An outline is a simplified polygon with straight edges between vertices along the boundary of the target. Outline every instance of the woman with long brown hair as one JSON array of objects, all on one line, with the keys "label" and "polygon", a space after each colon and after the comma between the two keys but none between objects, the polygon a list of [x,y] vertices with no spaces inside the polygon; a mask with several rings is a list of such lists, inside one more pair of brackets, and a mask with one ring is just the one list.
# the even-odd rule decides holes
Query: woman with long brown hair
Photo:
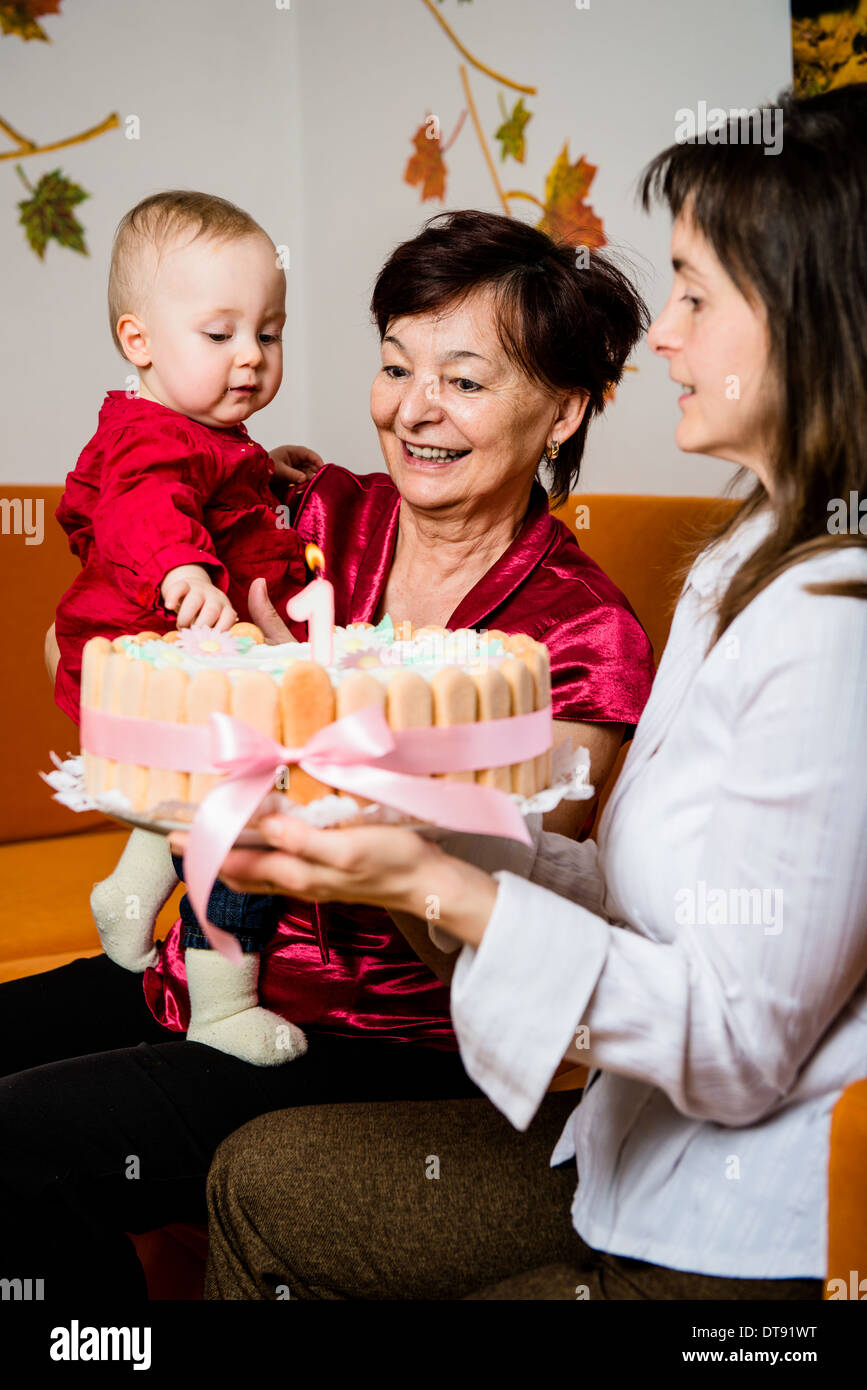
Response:
[{"label": "woman with long brown hair", "polygon": [[[867,90],[861,84],[802,101],[781,97],[785,143],[776,156],[751,143],[750,120],[730,119],[726,142],[675,144],[652,161],[640,184],[645,206],[658,194],[673,212],[673,289],[648,338],[682,391],[676,441],[684,451],[729,459],[755,475],[753,489],[723,534],[699,555],[686,580],[655,684],[593,846],[545,835],[528,880],[503,871],[490,876],[403,829],[319,831],[283,819],[265,823],[273,851],[233,850],[223,868],[229,886],[321,900],[350,898],[421,915],[427,893],[439,897],[438,941],[464,945],[452,979],[452,1014],[466,1070],[489,1098],[390,1106],[322,1107],[263,1115],[221,1145],[211,1171],[208,1297],[379,1298],[820,1299],[825,1272],[830,1111],[845,1086],[867,1074],[867,787],[864,692],[867,685],[867,383]],[[592,1068],[581,1103],[545,1091],[564,1056]]]}]

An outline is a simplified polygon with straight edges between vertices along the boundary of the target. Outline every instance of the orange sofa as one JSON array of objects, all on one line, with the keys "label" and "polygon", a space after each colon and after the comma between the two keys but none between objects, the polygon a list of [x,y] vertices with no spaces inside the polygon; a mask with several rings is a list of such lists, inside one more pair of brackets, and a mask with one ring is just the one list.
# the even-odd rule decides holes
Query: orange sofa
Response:
[{"label": "orange sofa", "polygon": [[[49,749],[61,756],[78,750],[76,726],[56,708],[43,660],[43,640],[58,599],[79,569],[53,516],[63,490],[58,487],[0,487],[3,527],[0,561],[3,592],[23,646],[0,650],[0,694],[5,740],[3,795],[0,799],[0,862],[5,888],[0,909],[0,981],[33,974],[100,951],[88,899],[94,883],[111,873],[129,832],[99,814],[75,814],[55,802],[37,771],[51,769]],[[579,542],[625,592],[651,639],[658,660],[664,646],[686,554],[732,510],[732,502],[716,499],[576,494],[558,513],[575,531]],[[831,1137],[828,1278],[850,1278],[849,1271],[867,1268],[867,1079],[850,1087],[835,1107]],[[204,1227],[175,1226],[133,1237],[146,1270],[151,1299],[194,1299],[200,1297],[207,1240]],[[161,912],[157,935],[165,935],[177,915],[179,888]],[[41,503],[43,534],[41,542],[33,526]],[[610,792],[626,753],[623,749],[609,782]]]}]

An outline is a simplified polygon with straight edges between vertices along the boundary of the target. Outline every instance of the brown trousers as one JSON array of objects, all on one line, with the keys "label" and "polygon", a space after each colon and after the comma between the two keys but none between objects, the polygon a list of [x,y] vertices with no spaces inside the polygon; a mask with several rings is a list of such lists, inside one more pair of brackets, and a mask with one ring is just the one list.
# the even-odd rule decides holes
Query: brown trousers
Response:
[{"label": "brown trousers", "polygon": [[822,1299],[821,1279],[733,1279],[678,1271],[594,1250],[574,1231],[569,1214],[577,1176],[574,1163],[549,1168],[550,1153],[577,1099],[574,1093],[548,1095],[528,1130],[519,1134],[487,1100],[355,1103],[300,1107],[264,1114],[233,1133],[217,1150],[208,1179],[210,1249],[204,1297],[211,1300],[336,1299],[367,1300],[539,1300]]}]

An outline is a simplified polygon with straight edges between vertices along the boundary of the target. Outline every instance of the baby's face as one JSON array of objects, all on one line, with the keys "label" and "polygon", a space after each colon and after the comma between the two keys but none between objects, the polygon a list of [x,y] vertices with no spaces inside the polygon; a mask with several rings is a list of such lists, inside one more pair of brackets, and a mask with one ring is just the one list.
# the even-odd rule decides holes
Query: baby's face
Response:
[{"label": "baby's face", "polygon": [[285,321],[285,275],[276,263],[275,249],[264,236],[254,236],[223,243],[199,238],[187,245],[180,242],[164,251],[142,318],[146,330],[148,365],[140,365],[141,395],[213,427],[227,427],[243,421],[272,401],[282,381],[282,331]]}]

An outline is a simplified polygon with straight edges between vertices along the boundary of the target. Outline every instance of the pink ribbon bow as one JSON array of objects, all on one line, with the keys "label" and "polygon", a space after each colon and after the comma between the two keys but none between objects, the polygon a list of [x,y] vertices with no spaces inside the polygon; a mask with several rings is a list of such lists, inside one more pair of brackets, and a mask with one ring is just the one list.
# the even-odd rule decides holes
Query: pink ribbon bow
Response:
[{"label": "pink ribbon bow", "polygon": [[[280,770],[293,763],[327,786],[374,800],[417,819],[452,829],[531,841],[520,811],[507,794],[479,783],[448,780],[428,775],[513,764],[543,753],[551,746],[551,707],[526,714],[470,724],[392,731],[380,706],[371,706],[326,725],[299,748],[286,747],[237,718],[215,711],[206,725],[186,725],[122,716],[81,706],[81,741],[91,755],[124,762],[179,771],[226,774],[201,802],[191,825],[184,863],[188,894],[198,921],[212,946],[239,963],[243,953],[235,936],[207,921],[208,902],[221,865],[242,829],[271,790]],[[321,916],[313,912],[321,948],[324,952]]]},{"label": "pink ribbon bow", "polygon": [[[455,830],[504,836],[527,843],[531,842],[521,812],[505,793],[479,784],[408,775],[400,769],[407,765],[418,771],[419,761],[434,763],[427,770],[454,770],[454,762],[467,768],[516,761],[517,722],[524,721],[525,743],[535,734],[533,753],[544,751],[537,734],[545,728],[550,746],[550,711],[469,726],[392,732],[380,706],[371,706],[336,721],[316,732],[302,748],[288,748],[231,716],[216,712],[210,715],[212,739],[212,768],[229,776],[207,794],[194,816],[184,861],[189,896],[194,912],[211,944],[229,958],[240,962],[242,954],[238,939],[207,921],[207,905],[220,867],[240,832],[270,790],[280,769],[292,763],[328,786],[368,798],[422,820]],[[466,730],[470,729],[497,734],[493,761],[488,763],[483,752],[468,753]],[[497,724],[509,726],[509,735],[493,727]],[[387,760],[387,768],[376,765]]]}]

